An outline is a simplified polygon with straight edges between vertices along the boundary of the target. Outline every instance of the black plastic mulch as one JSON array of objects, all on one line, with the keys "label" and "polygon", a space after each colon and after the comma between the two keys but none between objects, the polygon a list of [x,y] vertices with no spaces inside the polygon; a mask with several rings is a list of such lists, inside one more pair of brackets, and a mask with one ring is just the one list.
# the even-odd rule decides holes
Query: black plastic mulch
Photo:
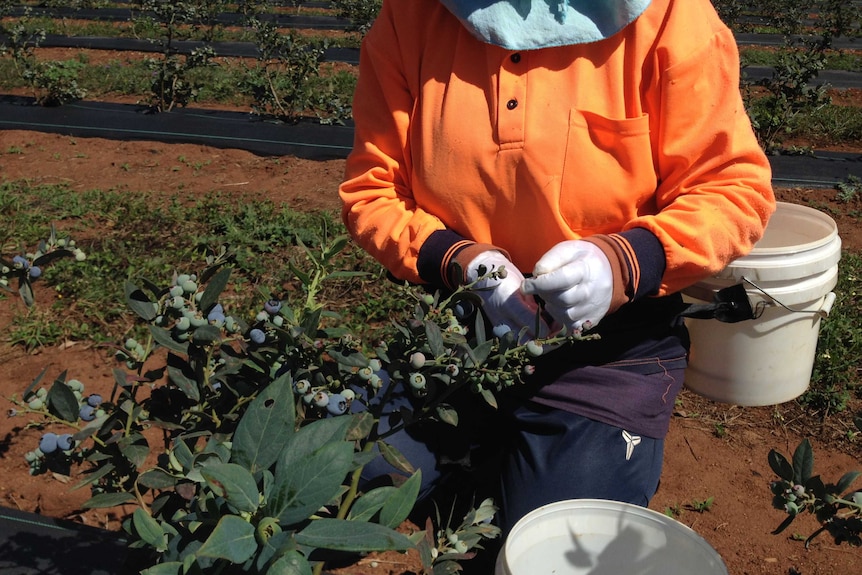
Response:
[{"label": "black plastic mulch", "polygon": [[147,140],[177,143],[195,143],[214,147],[243,149],[261,155],[272,156],[291,155],[304,158],[322,160],[346,157],[353,144],[353,128],[348,125],[323,125],[313,119],[291,124],[267,120],[249,113],[220,111],[192,108],[181,108],[165,113],[151,113],[146,106],[85,101],[54,107],[34,106],[32,98],[0,96],[0,129],[32,130],[78,137],[96,137],[119,140]]},{"label": "black plastic mulch", "polygon": [[[180,108],[167,113],[151,113],[143,106],[84,101],[51,108],[34,105],[32,98],[0,96],[0,129],[32,130],[78,137],[96,137],[119,140],[147,140],[177,143],[193,143],[220,148],[242,149],[264,156],[292,155],[309,159],[321,160],[345,158],[353,146],[353,130],[351,125],[322,125],[314,119],[292,124],[270,121],[249,113],[206,110],[195,108]],[[776,185],[830,187],[847,180],[851,176],[862,179],[862,153],[816,152],[804,155],[778,155],[770,157]]]},{"label": "black plastic mulch", "polygon": [[60,520],[0,506],[0,575],[114,575],[121,573],[127,554],[127,544],[120,534],[101,529],[90,527],[70,521]]}]

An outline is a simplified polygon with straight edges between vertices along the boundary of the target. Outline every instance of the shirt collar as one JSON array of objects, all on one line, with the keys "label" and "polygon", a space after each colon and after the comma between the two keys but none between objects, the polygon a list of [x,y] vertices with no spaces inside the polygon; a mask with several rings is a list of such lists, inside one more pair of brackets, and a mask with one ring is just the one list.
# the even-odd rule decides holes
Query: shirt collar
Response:
[{"label": "shirt collar", "polygon": [[649,5],[652,0],[440,0],[462,23],[473,35],[484,42],[514,50],[525,50],[594,42],[611,37],[636,19]]}]

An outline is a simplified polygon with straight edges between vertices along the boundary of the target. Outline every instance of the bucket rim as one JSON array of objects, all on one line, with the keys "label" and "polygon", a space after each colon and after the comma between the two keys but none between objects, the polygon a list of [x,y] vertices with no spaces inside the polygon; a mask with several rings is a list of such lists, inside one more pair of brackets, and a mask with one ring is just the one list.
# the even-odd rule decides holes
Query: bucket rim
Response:
[{"label": "bucket rim", "polygon": [[604,499],[568,499],[547,504],[533,510],[518,520],[511,530],[498,556],[496,573],[512,575],[506,565],[507,556],[514,556],[515,547],[518,543],[516,538],[532,526],[536,526],[537,519],[559,519],[563,516],[571,517],[571,511],[592,511],[606,514],[611,513],[618,519],[625,516],[638,522],[645,526],[649,525],[658,526],[667,533],[674,533],[692,543],[694,548],[703,553],[703,557],[709,558],[713,566],[726,575],[728,573],[726,565],[717,550],[702,536],[686,525],[660,512],[634,504]]},{"label": "bucket rim", "polygon": [[748,255],[756,256],[805,252],[811,250],[815,250],[832,242],[838,235],[838,227],[834,219],[826,213],[811,207],[789,202],[777,201],[775,210],[766,226],[768,234],[768,225],[778,217],[790,214],[802,215],[812,218],[829,229],[829,233],[808,242],[793,245],[793,252],[788,251],[789,246],[769,247],[755,245]]}]

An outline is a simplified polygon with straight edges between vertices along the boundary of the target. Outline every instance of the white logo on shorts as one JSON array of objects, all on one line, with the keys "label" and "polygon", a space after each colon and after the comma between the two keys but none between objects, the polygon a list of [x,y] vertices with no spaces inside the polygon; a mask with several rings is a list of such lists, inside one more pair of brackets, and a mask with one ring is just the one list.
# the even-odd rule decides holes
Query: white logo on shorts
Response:
[{"label": "white logo on shorts", "polygon": [[641,436],[631,434],[630,432],[623,430],[622,432],[622,436],[626,443],[626,460],[629,461],[633,454],[634,448],[641,443],[642,439]]}]

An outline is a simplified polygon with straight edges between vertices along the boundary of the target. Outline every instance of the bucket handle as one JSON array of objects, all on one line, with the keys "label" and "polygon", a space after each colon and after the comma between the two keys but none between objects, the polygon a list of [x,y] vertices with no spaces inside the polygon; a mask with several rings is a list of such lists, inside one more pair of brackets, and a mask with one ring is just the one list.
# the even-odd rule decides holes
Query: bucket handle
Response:
[{"label": "bucket handle", "polygon": [[[751,280],[743,276],[742,281],[748,284],[769,298],[775,304],[788,311],[794,313],[812,313],[818,315],[823,319],[827,318],[836,299],[836,294],[830,291],[825,297],[823,304],[819,310],[806,310],[794,309],[784,304],[755,283]],[[770,304],[764,301],[756,302],[755,309],[755,319],[760,317],[764,311]]]}]

